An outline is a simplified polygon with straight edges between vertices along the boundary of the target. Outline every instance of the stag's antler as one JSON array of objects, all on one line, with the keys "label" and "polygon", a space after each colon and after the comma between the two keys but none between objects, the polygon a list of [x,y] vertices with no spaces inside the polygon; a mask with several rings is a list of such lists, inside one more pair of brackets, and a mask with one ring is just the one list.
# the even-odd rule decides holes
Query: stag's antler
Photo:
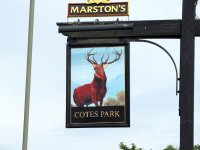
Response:
[{"label": "stag's antler", "polygon": [[111,64],[119,60],[121,56],[122,52],[122,49],[121,52],[119,52],[114,49],[114,52],[113,52],[116,56],[116,58],[112,61],[108,62],[109,58],[109,53],[107,58],[106,61],[103,62],[103,59],[104,55],[102,56],[101,61],[102,64]]},{"label": "stag's antler", "polygon": [[101,59],[101,64],[107,64],[107,62],[109,58],[109,52],[108,55],[107,59],[103,62],[104,54],[103,55]]},{"label": "stag's antler", "polygon": [[[94,48],[90,50],[87,54],[88,55],[85,55],[86,60],[90,63],[93,64],[97,64],[97,62],[94,57],[94,55],[97,53],[91,53]],[[93,60],[90,59],[90,57],[91,55]]]}]

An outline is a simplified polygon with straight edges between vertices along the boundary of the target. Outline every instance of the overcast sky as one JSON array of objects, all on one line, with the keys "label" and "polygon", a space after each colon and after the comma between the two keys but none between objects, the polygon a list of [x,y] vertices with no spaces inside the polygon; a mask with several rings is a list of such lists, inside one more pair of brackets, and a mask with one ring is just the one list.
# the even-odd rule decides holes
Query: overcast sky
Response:
[{"label": "overcast sky", "polygon": [[[133,143],[148,150],[161,150],[169,144],[179,147],[179,127],[178,104],[179,97],[175,95],[175,72],[172,63],[167,55],[161,50],[155,46],[144,43],[131,43],[131,54],[130,58],[131,74],[131,126],[130,128],[66,129],[65,125],[66,71],[66,51],[65,49],[66,37],[58,33],[58,28],[56,22],[67,22],[67,6],[68,1],[60,0],[36,0],[35,5],[35,19],[34,32],[33,55],[31,96],[30,111],[29,142],[29,150],[64,150],[68,149],[79,150],[117,150],[120,142],[124,142],[129,145]],[[29,0],[0,0],[0,150],[21,150],[22,144],[25,85],[27,48],[28,26]],[[169,0],[165,1],[157,0],[131,0],[131,5],[130,20],[177,19],[181,19],[181,14],[182,0]],[[196,56],[195,89],[195,144],[199,143],[200,135],[200,62],[200,38],[196,38]],[[157,42],[170,51],[179,69],[179,57],[180,51],[179,40],[152,40]],[[200,3],[197,8],[197,13],[200,17]],[[73,2],[81,2],[78,0],[74,0]],[[94,20],[86,18],[84,20]],[[73,19],[69,19],[68,21],[73,21]],[[82,3],[86,0],[81,0]]]}]

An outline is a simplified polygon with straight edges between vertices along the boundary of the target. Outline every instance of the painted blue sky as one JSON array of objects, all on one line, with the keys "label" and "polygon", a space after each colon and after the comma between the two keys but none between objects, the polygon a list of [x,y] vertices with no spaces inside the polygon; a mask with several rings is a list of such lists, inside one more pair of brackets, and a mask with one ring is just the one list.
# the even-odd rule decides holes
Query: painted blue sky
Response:
[{"label": "painted blue sky", "polygon": [[[92,51],[92,53],[96,53],[94,57],[98,64],[100,64],[102,56],[104,56],[104,61],[108,58],[108,54],[109,54],[109,58],[108,62],[114,60],[116,56],[113,52],[115,50],[121,53],[123,53],[122,54],[119,60],[111,64],[104,70],[106,74],[107,80],[107,92],[105,98],[106,99],[109,97],[116,97],[117,92],[122,90],[125,91],[125,72],[124,51],[125,47],[123,46],[112,47],[114,46],[110,47],[95,47]],[[85,84],[91,83],[94,77],[94,71],[95,73],[93,66],[85,59],[85,55],[93,48],[72,48],[71,53],[71,82],[71,103],[75,105],[73,99],[73,93],[75,88],[79,86],[81,86]],[[118,82],[118,85],[114,84]],[[93,106],[95,105],[90,105]]]},{"label": "painted blue sky", "polygon": [[[57,0],[36,0],[35,11],[35,15],[32,74],[29,133],[29,150],[64,150],[68,149],[79,150],[117,150],[119,142],[124,142],[129,145],[133,142],[147,150],[161,150],[169,144],[172,144],[178,147],[179,143],[179,127],[178,104],[178,96],[175,95],[175,72],[172,63],[165,53],[155,46],[144,43],[131,43],[130,61],[131,83],[131,128],[125,128],[72,129],[65,129],[66,69],[66,37],[58,33],[58,28],[55,22],[66,22],[67,3],[71,1]],[[22,144],[23,115],[24,107],[27,46],[28,24],[29,0],[20,0],[14,1],[0,0],[0,150],[21,150]],[[131,7],[129,20],[149,20],[172,19],[181,19],[181,14],[182,0],[169,0],[165,1],[157,0],[130,0]],[[199,36],[196,40],[195,103],[195,143],[199,143],[200,135],[200,62],[200,40]],[[159,40],[152,39],[166,48],[174,58],[179,70],[179,52],[180,54],[179,40],[165,39]],[[94,18],[81,18],[81,20],[94,21]],[[100,20],[116,20],[116,18],[100,18]],[[198,4],[197,13],[200,17],[200,4]],[[85,2],[85,0],[74,0],[73,2]],[[77,19],[68,19],[68,21],[73,21]],[[128,18],[123,19],[128,20]]]},{"label": "painted blue sky", "polygon": [[[86,53],[90,51],[92,49],[90,48],[73,48],[72,51],[72,60],[71,58],[72,68],[71,73],[73,82],[78,84],[82,84],[93,81],[92,80],[94,75],[94,70],[92,66],[85,58]],[[98,63],[101,63],[101,58],[103,55],[104,53],[104,60],[106,60],[109,52],[110,59],[108,60],[114,60],[114,59],[116,55],[112,53],[115,49],[116,50],[119,52],[123,51],[122,52],[122,55],[119,61],[116,62],[108,66],[109,67],[105,69],[106,75],[108,79],[109,80],[113,79],[120,74],[124,74],[124,69],[125,71],[124,64],[124,47],[118,47],[108,47],[96,48],[91,52],[97,53],[94,57]],[[81,77],[80,75],[81,73]]]}]

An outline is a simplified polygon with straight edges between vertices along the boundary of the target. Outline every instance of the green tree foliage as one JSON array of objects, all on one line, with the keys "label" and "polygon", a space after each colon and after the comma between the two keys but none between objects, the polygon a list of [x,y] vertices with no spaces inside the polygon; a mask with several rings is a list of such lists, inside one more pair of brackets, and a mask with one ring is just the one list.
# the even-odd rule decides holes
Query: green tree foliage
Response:
[{"label": "green tree foliage", "polygon": [[[121,142],[119,146],[120,148],[120,150],[144,150],[141,148],[137,148],[135,144],[133,143],[131,148],[126,145],[122,142]],[[165,149],[162,150],[178,150],[180,149],[176,148],[172,145],[168,145]],[[196,145],[195,145],[193,150],[200,150],[200,145],[198,144]]]},{"label": "green tree foliage", "polygon": [[108,99],[103,102],[103,105],[106,106],[124,106],[125,104],[125,92],[124,91],[120,91],[116,94],[116,98],[109,97]]},{"label": "green tree foliage", "polygon": [[[167,148],[163,149],[166,150],[179,150],[179,149],[172,146],[173,145],[168,145]],[[200,150],[200,145],[196,144],[198,145],[195,145],[193,150]]]},{"label": "green tree foliage", "polygon": [[130,144],[132,145],[131,148],[130,148],[122,142],[121,142],[119,146],[120,148],[120,150],[144,150],[141,148],[137,148],[135,144],[134,143]]},{"label": "green tree foliage", "polygon": [[168,145],[167,148],[163,149],[166,150],[179,150],[171,145]]},{"label": "green tree foliage", "polygon": [[131,149],[127,146],[122,142],[121,142],[119,146],[120,148],[120,150],[129,150]]},{"label": "green tree foliage", "polygon": [[194,146],[194,150],[200,150],[200,145],[198,144]]}]

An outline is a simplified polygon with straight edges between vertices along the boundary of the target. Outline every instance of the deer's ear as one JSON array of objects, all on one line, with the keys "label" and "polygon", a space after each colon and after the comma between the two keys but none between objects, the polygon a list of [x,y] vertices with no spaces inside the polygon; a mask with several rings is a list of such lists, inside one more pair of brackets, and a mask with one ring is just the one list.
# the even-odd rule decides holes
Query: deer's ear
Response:
[{"label": "deer's ear", "polygon": [[92,64],[92,65],[94,69],[97,65],[96,64]]},{"label": "deer's ear", "polygon": [[109,64],[103,64],[103,68],[106,69],[107,68]]}]

